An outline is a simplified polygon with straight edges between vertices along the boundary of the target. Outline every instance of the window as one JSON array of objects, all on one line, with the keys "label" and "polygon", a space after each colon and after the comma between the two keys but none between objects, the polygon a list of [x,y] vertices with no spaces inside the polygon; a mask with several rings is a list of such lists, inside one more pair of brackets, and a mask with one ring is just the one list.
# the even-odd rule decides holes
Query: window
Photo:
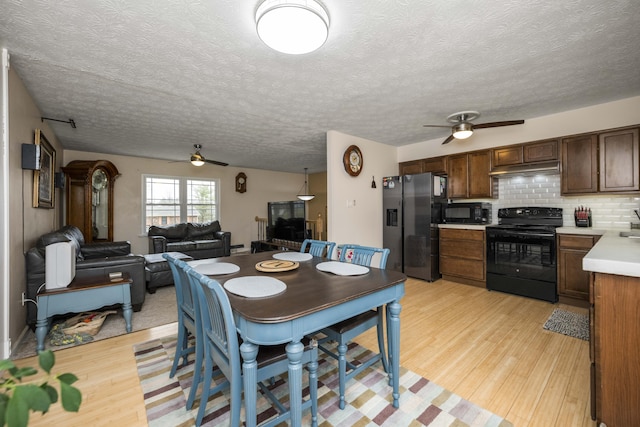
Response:
[{"label": "window", "polygon": [[205,222],[218,220],[219,180],[213,180],[178,177],[155,176],[145,175],[143,179],[143,215],[144,219],[143,232],[145,234],[151,225],[168,225],[186,222]]}]

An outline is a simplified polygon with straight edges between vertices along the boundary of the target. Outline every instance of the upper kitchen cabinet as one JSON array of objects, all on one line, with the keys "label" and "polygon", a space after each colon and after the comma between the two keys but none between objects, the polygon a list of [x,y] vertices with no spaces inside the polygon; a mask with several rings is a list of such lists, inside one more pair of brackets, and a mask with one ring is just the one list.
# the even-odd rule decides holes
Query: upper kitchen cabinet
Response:
[{"label": "upper kitchen cabinet", "polygon": [[450,198],[489,198],[494,197],[493,188],[493,179],[489,174],[491,167],[491,150],[485,150],[448,156],[447,162],[448,180],[448,193]]},{"label": "upper kitchen cabinet", "polygon": [[528,143],[523,145],[523,163],[531,163],[558,160],[558,140],[554,139],[552,140],[539,141]]},{"label": "upper kitchen cabinet", "polygon": [[578,194],[622,192],[635,192],[640,191],[640,145],[638,128],[628,128],[604,132],[582,135],[562,139],[562,195]]},{"label": "upper kitchen cabinet", "polygon": [[597,169],[598,165],[597,156],[597,137],[594,133],[593,135],[585,135],[567,138],[562,139],[562,159],[561,192],[563,195],[568,194],[578,194],[593,193],[597,192]]},{"label": "upper kitchen cabinet", "polygon": [[444,156],[403,162],[399,164],[399,171],[400,175],[407,175],[431,172],[431,173],[442,174],[447,173],[447,158]]},{"label": "upper kitchen cabinet", "polygon": [[558,160],[558,141],[554,139],[533,142],[511,146],[497,148],[492,150],[492,168],[499,167],[551,161]]},{"label": "upper kitchen cabinet", "polygon": [[640,167],[639,144],[639,133],[637,128],[598,134],[599,150],[599,192],[613,192],[636,191],[640,190],[640,174],[638,168]]}]

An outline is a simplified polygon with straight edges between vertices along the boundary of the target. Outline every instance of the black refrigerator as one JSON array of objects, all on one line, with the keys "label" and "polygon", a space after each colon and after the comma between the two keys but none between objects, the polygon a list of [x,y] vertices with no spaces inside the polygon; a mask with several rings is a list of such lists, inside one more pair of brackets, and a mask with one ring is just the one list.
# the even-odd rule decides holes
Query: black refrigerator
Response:
[{"label": "black refrigerator", "polygon": [[442,222],[443,207],[447,201],[446,193],[447,185],[447,177],[430,173],[388,177],[383,178],[383,221],[384,225],[383,236],[383,246],[390,249],[390,253],[387,263],[388,269],[404,272],[407,276],[435,282],[440,277],[438,259],[439,257],[439,241],[438,224]]}]

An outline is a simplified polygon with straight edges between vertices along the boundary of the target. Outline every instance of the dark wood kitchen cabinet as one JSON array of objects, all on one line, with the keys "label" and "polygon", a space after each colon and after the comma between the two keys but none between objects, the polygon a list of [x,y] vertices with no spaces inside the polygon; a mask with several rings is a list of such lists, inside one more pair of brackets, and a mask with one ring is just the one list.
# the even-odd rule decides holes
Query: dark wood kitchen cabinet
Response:
[{"label": "dark wood kitchen cabinet", "polygon": [[599,192],[617,192],[636,191],[640,190],[640,156],[639,152],[640,146],[638,135],[638,129],[636,128],[598,134],[599,154]]},{"label": "dark wood kitchen cabinet", "polygon": [[640,341],[640,325],[638,308],[640,304],[640,278],[600,273],[592,273],[590,320],[591,393],[592,415],[599,427],[601,422],[608,427],[617,427],[640,426],[640,353],[637,346]]},{"label": "dark wood kitchen cabinet", "polygon": [[400,175],[406,175],[424,173],[430,172],[438,174],[447,174],[447,156],[443,156],[437,157],[403,162],[399,164],[399,171]]},{"label": "dark wood kitchen cabinet", "polygon": [[448,156],[447,162],[448,178],[448,196],[451,198],[489,198],[494,197],[493,179],[489,174],[491,167],[491,150],[485,150],[483,151],[472,152]]},{"label": "dark wood kitchen cabinet", "polygon": [[557,281],[559,302],[582,307],[587,308],[589,304],[589,282],[590,274],[582,270],[582,261],[584,257],[600,238],[600,235],[589,235],[557,234],[558,257],[557,266]]},{"label": "dark wood kitchen cabinet", "polygon": [[562,161],[561,192],[563,195],[568,194],[578,194],[593,193],[597,192],[598,176],[597,137],[595,134],[584,135],[567,138],[562,139]]},{"label": "dark wood kitchen cabinet", "polygon": [[485,234],[484,230],[452,228],[440,228],[440,238],[439,242],[440,246],[440,252],[439,257],[440,269],[443,279],[480,287],[486,287],[486,274],[485,263],[486,253]]},{"label": "dark wood kitchen cabinet", "polygon": [[640,148],[639,131],[637,127],[614,130],[606,132],[587,134],[562,139],[562,175],[561,179],[562,195],[599,193],[632,192],[640,192]]},{"label": "dark wood kitchen cabinet", "polygon": [[554,139],[550,140],[546,140],[533,142],[511,146],[498,148],[492,150],[492,167],[515,165],[542,162],[547,161],[558,160],[558,140]]}]

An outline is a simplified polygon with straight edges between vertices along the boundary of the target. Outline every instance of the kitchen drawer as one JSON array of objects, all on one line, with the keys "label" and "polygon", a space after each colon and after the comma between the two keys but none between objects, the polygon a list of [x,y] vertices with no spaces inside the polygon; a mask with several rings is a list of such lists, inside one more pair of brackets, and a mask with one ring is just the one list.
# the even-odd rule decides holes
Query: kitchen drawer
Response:
[{"label": "kitchen drawer", "polygon": [[457,258],[446,257],[441,254],[440,259],[440,271],[443,276],[449,275],[452,276],[457,276],[471,279],[479,281],[485,281],[484,262],[480,260],[469,260]]},{"label": "kitchen drawer", "polygon": [[590,250],[593,246],[600,236],[572,235],[559,234],[558,239],[559,247],[565,249],[579,249]]},{"label": "kitchen drawer", "polygon": [[440,228],[440,239],[452,239],[467,240],[484,241],[484,231],[480,230],[458,229],[444,228]]},{"label": "kitchen drawer", "polygon": [[479,260],[484,260],[484,254],[486,249],[483,241],[465,241],[444,239],[440,238],[440,255],[461,258]]}]

